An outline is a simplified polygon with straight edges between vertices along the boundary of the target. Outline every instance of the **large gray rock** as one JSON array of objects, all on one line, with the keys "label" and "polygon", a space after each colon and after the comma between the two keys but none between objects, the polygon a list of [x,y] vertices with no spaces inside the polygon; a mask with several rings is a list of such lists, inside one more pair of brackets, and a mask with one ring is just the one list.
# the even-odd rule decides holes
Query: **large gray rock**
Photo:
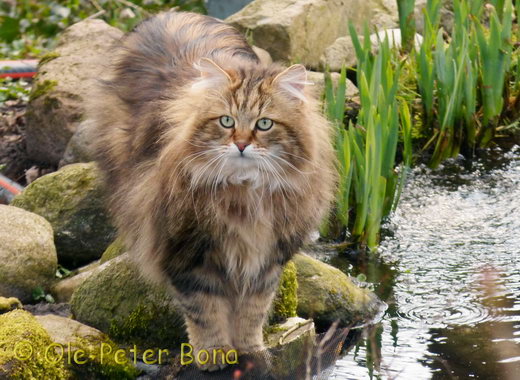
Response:
[{"label": "large gray rock", "polygon": [[66,166],[56,172],[41,177],[32,183],[19,195],[13,200],[12,205],[28,210],[44,217],[50,222],[54,230],[55,242],[60,262],[75,267],[99,258],[115,237],[115,229],[111,224],[104,208],[104,193],[99,171],[94,163],[80,163]]},{"label": "large gray rock", "polygon": [[27,119],[26,134],[27,152],[32,159],[45,163],[58,164],[64,152],[68,142],[81,120],[84,112],[84,100],[95,80],[103,71],[107,62],[107,54],[115,40],[121,38],[122,32],[100,20],[93,19],[83,21],[69,27],[60,35],[56,49],[41,59],[37,75],[34,82],[26,115]]},{"label": "large gray rock", "polygon": [[38,215],[13,206],[0,205],[0,296],[9,297],[17,297],[23,302],[32,301],[32,293],[34,289],[40,287],[47,289],[54,280],[57,267],[57,256],[54,244],[52,227],[45,219]]},{"label": "large gray rock", "polygon": [[240,11],[225,20],[251,37],[254,44],[268,51],[274,60],[289,62],[300,62],[312,68],[317,68],[321,56],[325,48],[334,42],[337,38],[348,34],[348,20],[351,20],[358,29],[366,22],[379,29],[384,29],[397,26],[397,8],[392,0],[255,0]]}]

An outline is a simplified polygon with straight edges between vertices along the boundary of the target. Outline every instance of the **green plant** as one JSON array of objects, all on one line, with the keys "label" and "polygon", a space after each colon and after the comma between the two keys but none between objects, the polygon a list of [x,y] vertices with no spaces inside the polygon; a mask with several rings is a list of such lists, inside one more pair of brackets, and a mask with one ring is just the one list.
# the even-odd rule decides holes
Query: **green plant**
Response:
[{"label": "green plant", "polygon": [[[400,132],[397,93],[399,73],[399,64],[395,58],[396,54],[391,50],[387,38],[381,45],[377,54],[372,54],[368,28],[366,28],[363,45],[361,44],[354,28],[350,24],[350,32],[358,60],[357,73],[361,102],[361,108],[355,125],[350,122],[347,128],[343,125],[346,73],[343,68],[335,93],[331,81],[327,77],[325,95],[326,113],[336,126],[336,137],[335,144],[339,177],[335,221],[350,232],[351,239],[361,247],[367,247],[373,251],[378,245],[381,221],[392,211],[405,178],[405,170],[397,171],[395,167],[396,155]],[[405,147],[403,151],[406,165],[411,162],[411,123],[408,108],[403,105],[401,116],[406,120],[401,132]]]},{"label": "green plant", "polygon": [[35,57],[52,48],[55,43],[55,36],[69,25],[89,17],[94,17],[102,19],[108,23],[125,31],[129,30],[142,20],[159,11],[175,7],[179,9],[205,13],[203,0],[63,0],[51,0],[47,1],[27,0],[10,0],[0,2],[0,57],[18,58]]},{"label": "green plant", "polygon": [[464,146],[469,152],[478,146],[486,146],[493,138],[504,109],[504,85],[509,82],[512,47],[511,37],[512,29],[512,7],[511,0],[498,1],[489,11],[489,28],[484,26],[481,20],[484,8],[482,2],[463,0],[453,0],[455,21],[451,36],[446,42],[444,32],[439,29],[440,9],[440,0],[429,0],[424,12],[424,43],[414,56],[417,66],[417,84],[423,105],[425,134],[430,136],[424,148],[434,147],[430,165],[436,168],[444,159],[456,156]]},{"label": "green plant", "polygon": [[399,23],[401,32],[402,46],[402,51],[408,53],[414,48],[415,28],[414,10],[415,8],[415,0],[397,0],[398,11],[399,17]]},{"label": "green plant", "polygon": [[8,100],[13,100],[20,99],[23,101],[28,101],[30,90],[30,85],[27,81],[21,80],[15,81],[8,77],[4,78],[0,78],[0,104]]}]

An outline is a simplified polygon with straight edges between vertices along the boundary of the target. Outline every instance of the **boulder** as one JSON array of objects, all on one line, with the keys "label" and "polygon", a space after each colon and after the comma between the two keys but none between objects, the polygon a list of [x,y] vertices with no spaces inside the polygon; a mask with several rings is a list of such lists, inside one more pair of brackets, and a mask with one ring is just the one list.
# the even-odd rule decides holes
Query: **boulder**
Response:
[{"label": "boulder", "polygon": [[[357,65],[357,59],[355,49],[350,36],[338,38],[333,44],[326,48],[320,59],[320,65],[322,69],[328,68],[332,71],[340,71],[343,65],[347,67],[353,67]],[[400,29],[387,29],[370,35],[370,39],[373,53],[376,53],[381,43],[387,38],[391,47],[401,48],[401,34]],[[418,49],[422,43],[423,39],[421,35],[417,34],[415,35],[414,44],[415,48]],[[360,43],[364,40],[363,36],[359,35]]]},{"label": "boulder", "polygon": [[138,269],[127,253],[105,263],[94,273],[85,280],[74,293],[71,300],[71,305],[73,314],[77,320],[101,330],[117,341],[133,344],[146,348],[151,347],[171,348],[178,347],[183,342],[187,342],[183,319],[177,310],[173,300],[165,288],[148,282],[141,277]]},{"label": "boulder", "polygon": [[[65,367],[63,361],[57,359],[49,352],[48,347],[52,347],[52,340],[47,332],[31,313],[21,310],[15,310],[8,313],[0,315],[0,342],[2,343],[0,351],[0,379],[65,379],[70,378],[70,373]],[[46,351],[50,355],[45,355]]]},{"label": "boulder", "polygon": [[296,254],[292,260],[296,266],[298,285],[298,304],[297,315],[304,318],[312,318],[319,329],[327,329],[334,321],[339,320],[339,326],[349,326],[362,324],[374,318],[384,305],[372,291],[356,286],[348,276],[338,269],[304,254]]},{"label": "boulder", "polygon": [[9,297],[17,297],[23,302],[32,301],[32,292],[39,287],[47,289],[54,280],[57,267],[57,256],[54,243],[52,226],[45,219],[38,215],[13,206],[0,205],[0,296]]},{"label": "boulder", "polygon": [[[69,318],[49,314],[35,317],[47,332],[61,356],[66,360],[67,369],[73,374],[73,378],[81,379],[85,378],[122,379],[136,379],[138,372],[133,363],[134,357],[130,351],[121,349],[104,334],[100,331]],[[116,354],[119,350],[120,354]]]},{"label": "boulder", "polygon": [[79,22],[69,27],[59,36],[57,46],[55,50],[41,58],[37,74],[30,97],[26,115],[26,136],[27,152],[29,157],[37,161],[56,165],[62,157],[68,142],[81,120],[84,112],[84,101],[95,80],[103,71],[107,62],[107,54],[116,40],[120,39],[123,33],[119,30],[98,19],[92,19]]},{"label": "boulder", "polygon": [[99,258],[103,252],[115,237],[115,231],[104,208],[104,194],[99,171],[94,163],[82,163],[65,166],[58,171],[39,178],[28,186],[24,191],[13,200],[12,205],[16,206],[35,213],[47,219],[53,227],[56,246],[60,263],[74,267]]},{"label": "boulder", "polygon": [[255,45],[268,51],[275,61],[299,62],[315,69],[319,64],[320,58],[326,47],[333,43],[337,38],[348,34],[348,19],[359,29],[366,21],[379,30],[398,26],[397,7],[392,0],[292,0],[255,0],[240,11],[229,17],[226,21],[251,37]]}]

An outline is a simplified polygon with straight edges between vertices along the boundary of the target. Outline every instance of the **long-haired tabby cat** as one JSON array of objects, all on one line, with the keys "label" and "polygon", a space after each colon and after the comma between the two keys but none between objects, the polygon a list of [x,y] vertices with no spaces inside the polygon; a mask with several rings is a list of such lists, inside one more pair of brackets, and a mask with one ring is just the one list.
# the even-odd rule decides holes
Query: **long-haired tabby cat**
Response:
[{"label": "long-haired tabby cat", "polygon": [[240,354],[263,349],[262,328],[278,283],[282,267],[298,249],[324,216],[332,198],[334,178],[329,125],[322,116],[307,84],[305,67],[298,65],[285,68],[277,64],[262,64],[242,35],[233,28],[216,19],[196,14],[168,12],[160,14],[144,22],[121,40],[109,72],[92,101],[89,115],[95,120],[94,141],[97,161],[105,175],[110,197],[110,208],[128,249],[139,259],[144,272],[169,283],[184,315],[190,341],[195,350],[221,348],[225,350],[236,349]]}]

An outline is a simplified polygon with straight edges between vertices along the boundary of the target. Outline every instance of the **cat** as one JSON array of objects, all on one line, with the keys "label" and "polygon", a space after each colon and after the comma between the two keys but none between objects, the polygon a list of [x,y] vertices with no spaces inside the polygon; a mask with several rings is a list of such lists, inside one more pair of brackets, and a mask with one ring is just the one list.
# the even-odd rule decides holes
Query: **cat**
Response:
[{"label": "cat", "polygon": [[[228,351],[234,349],[240,354],[264,349],[262,330],[283,266],[298,250],[327,214],[334,193],[335,179],[331,130],[307,81],[305,67],[262,63],[244,38],[237,30],[217,19],[197,14],[172,11],[158,14],[140,24],[120,41],[107,72],[91,100],[89,115],[95,125],[92,136],[96,160],[105,178],[109,196],[109,207],[128,249],[137,259],[146,275],[169,285],[185,319],[189,340],[196,352],[218,348]],[[222,363],[209,363],[201,368],[211,370],[223,367]]]}]

